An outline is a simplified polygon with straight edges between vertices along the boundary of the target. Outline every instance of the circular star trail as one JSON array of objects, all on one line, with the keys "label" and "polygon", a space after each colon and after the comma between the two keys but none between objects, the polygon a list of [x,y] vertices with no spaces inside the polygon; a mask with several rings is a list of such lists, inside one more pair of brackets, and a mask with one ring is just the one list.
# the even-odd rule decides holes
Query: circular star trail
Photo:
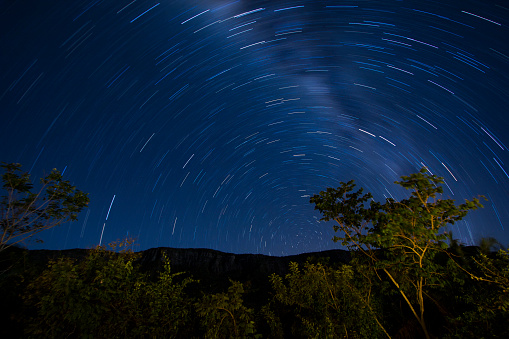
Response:
[{"label": "circular star trail", "polygon": [[57,249],[92,246],[129,236],[138,238],[139,249],[162,246],[188,248],[202,247],[237,253],[291,254],[335,248],[331,224],[319,222],[320,215],[309,202],[310,195],[353,179],[378,199],[405,197],[405,192],[392,182],[423,167],[445,178],[444,197],[461,202],[481,194],[487,197],[484,207],[450,228],[456,238],[469,245],[483,237],[494,236],[507,245],[509,221],[509,133],[509,6],[503,1],[317,1],[131,0],[37,1],[4,1],[0,6],[0,109],[0,161],[21,163],[35,178],[56,167],[78,188],[90,194],[91,206],[80,214],[79,221],[43,233],[44,245],[30,243],[28,247]]}]

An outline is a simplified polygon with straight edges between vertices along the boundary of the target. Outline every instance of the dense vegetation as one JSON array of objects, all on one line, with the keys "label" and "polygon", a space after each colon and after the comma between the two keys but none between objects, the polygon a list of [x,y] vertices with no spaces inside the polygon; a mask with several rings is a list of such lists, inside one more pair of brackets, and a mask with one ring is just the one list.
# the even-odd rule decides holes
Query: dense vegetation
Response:
[{"label": "dense vegetation", "polygon": [[[230,286],[203,284],[185,273],[173,273],[167,259],[163,260],[159,270],[144,270],[139,263],[140,253],[134,253],[122,242],[109,249],[101,247],[86,251],[81,258],[61,257],[50,261],[45,269],[24,260],[18,251],[4,251],[1,259],[3,271],[0,276],[1,300],[3,307],[0,328],[1,336],[6,338],[23,337],[50,338],[76,337],[113,338],[167,338],[414,338],[424,337],[422,329],[398,291],[391,288],[389,279],[378,280],[365,266],[355,264],[355,258],[348,264],[330,264],[325,260],[311,259],[303,265],[291,262],[287,276],[273,275],[266,278],[270,285],[265,298],[259,298],[261,288],[246,281],[231,281]],[[451,263],[448,256],[438,258],[437,262],[451,268],[443,283],[426,293],[424,317],[430,337],[449,338],[506,338],[509,334],[507,323],[509,298],[509,255],[507,251],[487,252],[480,248],[456,246],[446,249],[463,268]]]},{"label": "dense vegetation", "polygon": [[337,222],[338,240],[351,249],[352,259],[349,263],[332,263],[311,258],[303,266],[292,262],[285,276],[274,274],[267,277],[268,293],[260,293],[261,288],[244,281],[232,281],[220,290],[206,286],[188,274],[172,272],[169,260],[164,257],[159,270],[144,270],[139,263],[141,253],[133,253],[130,240],[126,240],[86,251],[81,258],[61,257],[50,261],[42,270],[25,261],[19,252],[2,251],[0,261],[1,303],[4,307],[0,327],[4,337],[62,338],[67,337],[114,338],[431,338],[509,338],[509,250],[493,251],[496,241],[487,238],[477,247],[464,247],[446,231],[446,226],[462,219],[468,212],[482,206],[477,198],[456,206],[451,199],[442,199],[441,178],[429,174],[424,170],[403,178],[398,184],[410,190],[410,196],[400,201],[389,199],[384,203],[375,202],[370,194],[363,194],[362,189],[355,191],[353,182],[343,183],[336,189],[330,188],[310,198],[325,219]]}]

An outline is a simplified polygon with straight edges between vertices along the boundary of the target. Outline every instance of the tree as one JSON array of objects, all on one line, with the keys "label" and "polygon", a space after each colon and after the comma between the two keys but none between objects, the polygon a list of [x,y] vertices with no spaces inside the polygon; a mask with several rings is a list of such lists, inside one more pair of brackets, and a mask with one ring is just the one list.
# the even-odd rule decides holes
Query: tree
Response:
[{"label": "tree", "polygon": [[410,197],[400,201],[390,198],[383,204],[375,201],[370,193],[363,195],[363,189],[353,192],[355,186],[353,180],[347,183],[341,182],[341,186],[335,189],[329,188],[312,197],[310,201],[323,216],[324,221],[334,220],[339,224],[334,226],[334,230],[343,232],[334,238],[334,242],[340,240],[357,254],[361,254],[363,260],[377,275],[380,280],[385,282],[383,275],[402,297],[421,327],[426,338],[430,338],[424,317],[425,297],[431,299],[429,290],[444,285],[443,278],[445,267],[436,263],[436,255],[447,248],[447,232],[443,231],[447,225],[451,225],[465,217],[469,211],[481,207],[478,197],[457,206],[453,199],[441,199],[443,178],[427,173],[427,169],[423,168],[417,173],[402,177],[402,181],[394,182],[411,191]]},{"label": "tree", "polygon": [[[270,304],[262,310],[265,317],[276,337],[337,338],[375,338],[390,337],[378,319],[379,307],[370,297],[366,287],[361,284],[357,285],[357,278],[353,267],[345,264],[335,268],[330,267],[321,263],[314,264],[308,261],[304,265],[304,269],[300,270],[297,263],[291,262],[289,268],[290,272],[284,278],[273,273],[270,277],[271,284],[274,292],[274,298]],[[289,328],[290,333],[284,333],[283,327]],[[285,325],[280,321],[285,318]]]},{"label": "tree", "polygon": [[3,187],[6,191],[0,199],[0,252],[13,245],[24,241],[43,231],[70,221],[75,221],[81,210],[89,204],[88,194],[78,190],[67,181],[63,180],[61,173],[55,169],[48,175],[40,180],[41,186],[38,191],[32,191],[33,185],[30,180],[30,174],[26,172],[22,173],[20,164],[14,163],[0,165],[5,172],[2,176]]},{"label": "tree", "polygon": [[481,253],[488,254],[494,249],[496,250],[501,249],[503,250],[504,248],[500,242],[493,237],[484,237],[479,240],[478,245],[481,252]]}]

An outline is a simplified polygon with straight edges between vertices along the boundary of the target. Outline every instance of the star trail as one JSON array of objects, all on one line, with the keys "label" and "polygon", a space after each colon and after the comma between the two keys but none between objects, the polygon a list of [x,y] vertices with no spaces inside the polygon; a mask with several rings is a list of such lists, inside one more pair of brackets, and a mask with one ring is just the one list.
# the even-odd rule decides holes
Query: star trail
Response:
[{"label": "star trail", "polygon": [[353,179],[378,199],[405,197],[404,190],[392,182],[425,166],[434,174],[445,177],[444,196],[460,202],[484,194],[488,199],[480,209],[449,229],[465,244],[475,244],[481,237],[494,236],[507,246],[509,242],[509,132],[509,4],[504,1],[429,0],[287,1],[173,0],[169,1],[121,0],[48,1],[20,0],[0,3],[0,115],[0,161],[21,163],[36,179],[56,167],[78,188],[89,193],[90,204],[77,221],[42,233],[43,244],[29,243],[28,248],[60,249],[95,246],[128,236],[137,237],[140,249],[162,246],[185,248],[210,248],[228,252],[285,255],[336,248],[330,223],[319,222],[320,215],[308,201],[311,195]]}]

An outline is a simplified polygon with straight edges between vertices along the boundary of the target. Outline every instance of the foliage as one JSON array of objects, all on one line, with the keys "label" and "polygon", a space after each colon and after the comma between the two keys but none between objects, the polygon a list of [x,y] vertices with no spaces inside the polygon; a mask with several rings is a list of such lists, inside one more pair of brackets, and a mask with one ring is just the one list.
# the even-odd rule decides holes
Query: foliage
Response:
[{"label": "foliage", "polygon": [[244,306],[242,297],[244,293],[244,287],[242,283],[230,280],[231,285],[228,289],[227,293],[207,294],[202,297],[199,301],[194,304],[198,315],[201,319],[202,324],[206,330],[205,334],[205,338],[256,338],[261,337],[256,334],[253,309],[250,309]]},{"label": "foliage", "polygon": [[130,332],[130,336],[139,337],[145,337],[149,335],[156,338],[169,337],[177,337],[178,334],[188,321],[191,310],[191,304],[184,292],[187,285],[196,281],[188,277],[177,283],[175,278],[184,273],[171,273],[170,263],[167,257],[163,254],[163,270],[156,281],[136,281],[132,299],[133,301],[129,310],[131,312],[130,317],[137,320]]},{"label": "foliage", "polygon": [[496,310],[502,311],[507,315],[509,315],[509,248],[505,250],[499,249],[495,258],[491,258],[487,255],[481,252],[478,257],[474,259],[481,273],[481,278],[477,278],[489,283],[490,283],[491,288],[497,291],[496,296],[490,304],[491,314]]},{"label": "foliage", "polygon": [[500,250],[500,249],[504,250],[504,248],[502,244],[494,238],[492,237],[484,237],[480,239],[479,244],[479,248],[482,253],[487,254],[488,254],[494,250]]},{"label": "foliage", "polygon": [[[363,291],[355,285],[356,278],[352,267],[348,265],[343,265],[336,269],[324,265],[320,263],[314,264],[306,262],[302,272],[297,263],[293,262],[290,265],[290,273],[286,275],[285,280],[280,276],[273,274],[270,278],[274,294],[274,300],[270,306],[264,309],[264,314],[276,337],[336,338],[372,338],[383,337],[387,335],[384,328],[377,318],[378,305],[373,300],[369,300],[368,290]],[[286,331],[292,333],[283,333],[284,326],[291,327]],[[283,317],[285,324],[280,323]]]},{"label": "foliage", "polygon": [[[464,280],[459,286],[455,286],[455,303],[460,306],[459,312],[451,316],[448,338],[483,338],[487,336],[495,338],[509,338],[509,329],[506,324],[509,317],[509,249],[505,250],[501,249],[496,252],[484,252],[486,248],[481,247],[478,255],[470,259],[469,270],[462,270]],[[485,243],[494,243],[489,238]]]},{"label": "foliage", "polygon": [[341,186],[336,189],[330,188],[313,196],[310,200],[322,214],[325,221],[334,220],[339,224],[334,226],[334,230],[343,232],[339,236],[334,237],[334,241],[342,240],[342,244],[363,255],[364,262],[378,274],[384,274],[401,295],[421,327],[425,336],[429,338],[424,316],[425,297],[430,297],[430,289],[443,286],[444,266],[436,263],[436,255],[447,248],[447,234],[443,229],[449,224],[453,224],[465,217],[468,211],[483,207],[477,198],[456,206],[453,199],[441,199],[443,178],[429,174],[424,167],[420,172],[402,177],[402,181],[395,183],[411,191],[410,196],[400,201],[390,198],[383,204],[375,201],[370,193],[363,195],[363,189],[353,192],[355,186],[353,180],[347,183],[341,182]]},{"label": "foliage", "polygon": [[30,181],[30,174],[26,172],[22,173],[20,164],[13,163],[9,164],[4,163],[0,166],[6,171],[2,176],[3,187],[6,191],[0,199],[0,251],[25,240],[44,230],[60,225],[67,222],[77,220],[77,216],[82,209],[88,205],[89,201],[88,194],[79,191],[67,181],[63,180],[61,173],[55,169],[48,175],[40,180],[41,186],[38,191],[32,191],[33,185]]},{"label": "foliage", "polygon": [[[382,292],[387,281],[378,282],[377,272],[367,260],[352,260],[350,264],[332,265],[325,261],[311,259],[302,266],[292,263],[288,274],[284,277],[272,274],[269,279],[272,287],[272,297],[264,307],[266,289],[263,294],[257,285],[249,296],[244,292],[244,285],[230,280],[231,285],[226,293],[205,294],[196,302],[187,297],[187,286],[192,280],[171,272],[168,260],[163,254],[163,269],[156,272],[149,269],[144,274],[138,260],[140,254],[131,252],[129,242],[125,241],[112,246],[119,254],[99,246],[81,257],[74,252],[75,258],[62,258],[52,261],[47,269],[40,274],[41,269],[22,260],[0,280],[1,286],[7,288],[2,299],[10,303],[4,322],[10,330],[15,324],[14,319],[18,320],[27,337],[74,337],[143,338],[147,337],[208,338],[256,338],[261,336],[271,338],[373,338],[390,336],[418,338],[420,329],[417,321],[410,318],[407,306],[401,303],[399,291],[389,296]],[[476,248],[456,244],[435,258],[435,264],[443,265],[442,287],[429,290],[429,301],[432,297],[440,306],[430,313],[430,303],[427,304],[428,324],[440,323],[439,331],[429,330],[438,338],[507,338],[509,267],[508,251],[475,254]],[[24,290],[25,309],[15,308],[16,294]],[[251,299],[259,313],[245,305],[243,298]],[[2,251],[2,258],[11,253],[21,258],[19,251]],[[16,337],[17,331],[1,331],[9,337]],[[23,266],[30,271],[23,274]],[[259,300],[253,300],[255,292]]]},{"label": "foliage", "polygon": [[24,298],[27,306],[35,308],[36,312],[30,320],[25,332],[30,336],[54,338],[67,336],[107,338],[144,337],[148,336],[161,337],[175,337],[188,319],[191,303],[187,301],[183,290],[192,280],[188,278],[179,283],[173,281],[177,275],[171,273],[168,261],[165,257],[164,269],[155,281],[151,281],[147,275],[140,272],[136,262],[140,255],[120,248],[128,246],[129,242],[122,242],[116,246],[121,249],[120,253],[109,251],[102,247],[95,248],[82,260],[63,257],[49,262],[47,270],[29,284]]}]

